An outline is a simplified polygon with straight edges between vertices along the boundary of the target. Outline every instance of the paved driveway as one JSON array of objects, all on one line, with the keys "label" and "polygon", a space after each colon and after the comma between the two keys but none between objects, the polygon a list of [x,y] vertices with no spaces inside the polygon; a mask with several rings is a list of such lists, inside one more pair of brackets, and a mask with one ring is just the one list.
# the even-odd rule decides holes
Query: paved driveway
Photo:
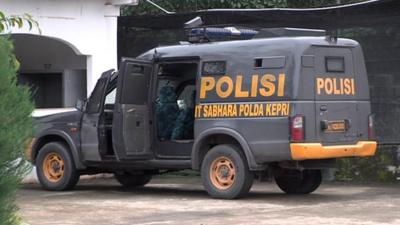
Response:
[{"label": "paved driveway", "polygon": [[236,200],[218,200],[210,199],[204,191],[198,178],[191,178],[180,177],[176,178],[156,178],[146,187],[134,190],[127,190],[122,188],[112,179],[102,179],[82,181],[73,192],[53,192],[43,191],[38,185],[27,185],[18,191],[17,199],[22,216],[28,224],[37,225],[55,224],[60,225],[78,224],[87,225],[135,224],[220,224],[224,225],[237,224],[314,224],[322,225],[333,224],[400,224],[400,185],[361,185],[339,184],[324,184],[313,194],[306,196],[292,196],[283,194],[273,183],[256,183],[253,187],[249,196],[244,199]]}]

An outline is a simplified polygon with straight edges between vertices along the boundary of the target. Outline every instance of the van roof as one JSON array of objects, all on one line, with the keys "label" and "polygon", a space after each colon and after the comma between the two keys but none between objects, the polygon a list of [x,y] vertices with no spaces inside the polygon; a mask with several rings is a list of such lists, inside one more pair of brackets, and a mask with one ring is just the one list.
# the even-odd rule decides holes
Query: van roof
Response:
[{"label": "van roof", "polygon": [[355,47],[360,45],[356,41],[348,39],[340,38],[335,42],[330,42],[324,37],[280,37],[278,38],[269,38],[245,40],[201,43],[169,46],[153,48],[137,57],[139,59],[144,59],[151,60],[156,59],[188,57],[198,57],[204,59],[211,58],[230,58],[234,55],[249,55],[251,52],[251,57],[275,54],[282,54],[286,50],[290,50],[291,53],[301,53],[312,45],[323,46],[348,47]]}]

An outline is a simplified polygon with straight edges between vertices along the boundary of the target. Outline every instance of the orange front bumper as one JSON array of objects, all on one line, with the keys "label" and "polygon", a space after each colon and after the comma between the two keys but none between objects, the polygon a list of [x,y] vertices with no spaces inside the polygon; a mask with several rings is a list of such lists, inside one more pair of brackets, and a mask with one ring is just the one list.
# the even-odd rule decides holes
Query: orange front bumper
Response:
[{"label": "orange front bumper", "polygon": [[350,157],[361,157],[372,156],[375,154],[377,146],[377,142],[373,141],[360,141],[354,145],[344,145],[324,146],[320,143],[294,143],[290,144],[291,154],[293,160],[321,159],[333,158]]}]

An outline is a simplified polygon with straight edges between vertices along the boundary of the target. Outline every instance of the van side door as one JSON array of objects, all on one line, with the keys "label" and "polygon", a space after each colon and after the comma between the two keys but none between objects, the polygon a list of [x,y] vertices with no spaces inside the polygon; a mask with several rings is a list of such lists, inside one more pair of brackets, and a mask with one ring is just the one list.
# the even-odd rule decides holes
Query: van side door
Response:
[{"label": "van side door", "polygon": [[84,161],[101,161],[101,156],[100,151],[105,147],[100,145],[105,131],[101,119],[101,115],[103,112],[103,104],[106,92],[112,76],[115,70],[110,70],[105,72],[104,72],[100,78],[97,82],[95,87],[90,97],[87,102],[85,110],[83,114],[81,128],[81,148]]},{"label": "van side door", "polygon": [[116,104],[115,104],[112,135],[114,150],[116,155],[119,160],[136,159],[147,159],[153,157],[150,142],[150,115],[149,101],[150,85],[152,69],[152,65],[151,61],[123,59],[120,66],[120,71],[118,79],[117,90]]}]

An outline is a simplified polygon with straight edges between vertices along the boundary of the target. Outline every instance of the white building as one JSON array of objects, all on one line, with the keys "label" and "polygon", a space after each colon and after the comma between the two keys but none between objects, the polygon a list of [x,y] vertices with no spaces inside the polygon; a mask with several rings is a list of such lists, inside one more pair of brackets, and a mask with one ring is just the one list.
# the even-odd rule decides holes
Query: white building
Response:
[{"label": "white building", "polygon": [[62,108],[74,106],[77,99],[86,97],[91,91],[103,71],[113,68],[117,68],[117,18],[120,13],[120,6],[124,4],[135,4],[136,0],[0,0],[0,10],[7,15],[21,15],[28,13],[39,23],[41,34],[34,28],[30,31],[27,25],[22,29],[12,30],[12,39],[14,39],[16,57],[20,62],[19,83],[28,83],[33,86],[35,90],[34,97],[37,108]]},{"label": "white building", "polygon": [[[34,115],[50,114],[59,111],[63,111],[67,109],[60,109],[74,106],[76,100],[87,97],[93,88],[102,72],[117,67],[117,18],[120,13],[120,6],[126,4],[137,4],[136,0],[0,0],[0,10],[7,15],[22,15],[28,12],[39,24],[41,35],[36,28],[29,30],[27,25],[22,29],[11,30],[15,48],[15,54],[21,65],[18,76],[19,83],[31,85],[34,89],[34,98],[37,110],[35,110]],[[25,182],[31,182],[36,180],[35,169],[31,174],[25,178]]]}]

